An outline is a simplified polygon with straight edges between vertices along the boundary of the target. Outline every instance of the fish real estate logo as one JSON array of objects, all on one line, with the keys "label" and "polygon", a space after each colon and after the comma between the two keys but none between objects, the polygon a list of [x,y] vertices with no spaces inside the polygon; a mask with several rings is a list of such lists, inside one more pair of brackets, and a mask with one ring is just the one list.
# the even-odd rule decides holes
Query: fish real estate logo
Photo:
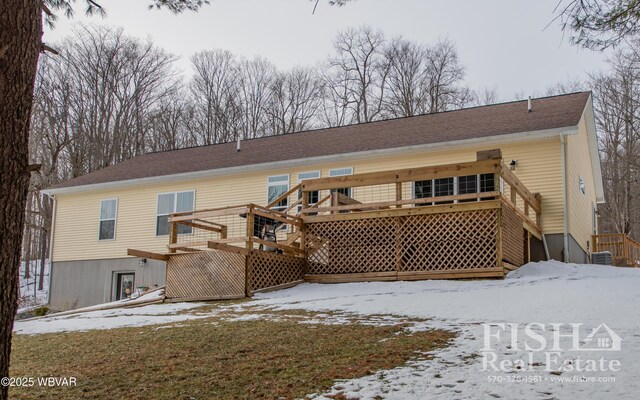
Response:
[{"label": "fish real estate logo", "polygon": [[616,355],[622,350],[622,338],[604,323],[590,329],[584,327],[584,323],[530,323],[526,324],[512,323],[487,323],[483,325],[482,371],[510,373],[525,371],[548,372],[558,374],[565,372],[592,373],[611,373],[621,370],[621,364]]}]

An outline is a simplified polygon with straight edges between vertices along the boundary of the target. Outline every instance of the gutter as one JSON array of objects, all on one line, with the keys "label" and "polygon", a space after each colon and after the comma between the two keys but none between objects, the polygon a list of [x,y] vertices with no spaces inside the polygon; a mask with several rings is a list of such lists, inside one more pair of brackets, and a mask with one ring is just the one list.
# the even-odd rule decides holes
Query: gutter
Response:
[{"label": "gutter", "polygon": [[53,261],[52,257],[53,255],[54,237],[56,221],[57,205],[57,201],[55,195],[47,194],[53,201],[52,208],[52,217],[49,247],[49,274],[48,281],[47,300],[47,304],[50,304],[51,294],[51,285],[53,270]]},{"label": "gutter", "polygon": [[561,133],[560,136],[562,155],[562,182],[563,204],[563,261],[568,264],[569,260],[569,253],[568,226],[568,205],[567,201],[568,197],[567,174],[566,167],[567,167],[566,156],[566,134]]},{"label": "gutter", "polygon": [[558,133],[563,134],[574,134],[578,132],[578,125],[567,127],[490,136],[486,137],[407,146],[328,155],[255,164],[182,173],[108,182],[56,188],[42,190],[42,192],[49,195],[62,194],[111,189],[175,181],[193,180],[197,179],[251,172],[292,168],[312,164],[339,162],[370,158],[375,155],[382,156],[388,156],[401,155],[410,152],[418,153],[426,150],[437,151],[435,150],[466,147],[478,145],[486,145],[537,140],[557,137]]}]

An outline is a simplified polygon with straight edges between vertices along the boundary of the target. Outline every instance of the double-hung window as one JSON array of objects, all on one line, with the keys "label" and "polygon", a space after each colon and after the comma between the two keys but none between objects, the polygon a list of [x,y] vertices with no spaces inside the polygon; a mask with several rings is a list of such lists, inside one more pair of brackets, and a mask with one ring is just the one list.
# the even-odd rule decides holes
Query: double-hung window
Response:
[{"label": "double-hung window", "polygon": [[[315,179],[320,178],[321,174],[320,171],[313,171],[311,172],[303,172],[298,174],[298,181],[297,179],[298,185],[302,180]],[[308,206],[312,206],[316,204],[319,200],[319,191],[311,191],[307,193],[307,200]],[[298,199],[302,199],[302,192],[303,191],[299,190],[298,195]],[[299,205],[297,210],[301,211],[302,205]]]},{"label": "double-hung window", "polygon": [[111,240],[115,239],[116,224],[117,210],[117,199],[106,199],[101,201],[100,211],[99,230],[99,240]]},{"label": "double-hung window", "polygon": [[[181,212],[189,212],[194,210],[195,195],[195,191],[181,191],[183,192],[163,193],[158,195],[157,205],[156,228],[156,236],[168,235],[170,232],[170,227],[169,218],[170,214]],[[183,225],[178,225],[178,234],[188,234],[192,233],[192,227]]]},{"label": "double-hung window", "polygon": [[[342,168],[329,170],[329,176],[332,177],[352,175],[353,173],[353,168],[349,167],[347,168]],[[331,190],[332,194],[334,192],[340,193],[346,196],[351,197],[352,197],[352,192],[351,188],[347,187],[348,188],[336,188]]]},{"label": "double-hung window", "polygon": [[[270,204],[284,194],[289,190],[289,175],[285,174],[286,175],[280,175],[272,176],[268,177],[267,199],[267,203]],[[285,210],[288,206],[288,197],[276,203],[272,208],[276,210],[281,211]]]}]

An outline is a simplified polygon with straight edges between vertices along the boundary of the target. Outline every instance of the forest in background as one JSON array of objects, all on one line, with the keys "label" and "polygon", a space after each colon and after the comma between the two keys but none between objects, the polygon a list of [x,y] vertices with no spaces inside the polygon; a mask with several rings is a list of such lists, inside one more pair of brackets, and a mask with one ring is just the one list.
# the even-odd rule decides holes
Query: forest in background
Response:
[{"label": "forest in background", "polygon": [[[24,262],[47,259],[51,219],[51,201],[39,191],[49,186],[146,153],[296,132],[316,128],[336,126],[444,111],[511,100],[498,98],[496,88],[471,88],[465,82],[465,65],[459,58],[454,43],[444,39],[433,43],[420,43],[399,37],[389,39],[382,32],[366,26],[345,30],[336,35],[332,53],[319,65],[280,70],[265,58],[248,59],[222,49],[200,51],[190,58],[191,70],[189,75],[176,67],[177,58],[150,41],[127,36],[122,30],[95,25],[78,25],[73,34],[61,42],[52,45],[60,54],[41,57],[37,76],[30,136],[30,163],[43,165],[31,180],[26,216],[23,255]],[[639,193],[638,140],[640,43],[633,42],[613,53],[606,71],[594,71],[586,80],[556,83],[538,93],[515,93],[513,99],[586,90],[593,90],[604,182],[607,201],[600,214],[601,231],[624,232],[638,239],[640,212],[632,206]]]}]

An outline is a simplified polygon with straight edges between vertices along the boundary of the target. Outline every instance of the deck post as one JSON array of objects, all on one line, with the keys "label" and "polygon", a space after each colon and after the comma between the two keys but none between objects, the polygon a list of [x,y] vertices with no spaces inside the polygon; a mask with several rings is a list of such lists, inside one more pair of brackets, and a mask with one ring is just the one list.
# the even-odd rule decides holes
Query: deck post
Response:
[{"label": "deck post", "polygon": [[405,217],[399,217],[395,218],[395,223],[396,241],[395,246],[396,244],[396,272],[398,273],[403,271],[403,259],[402,248],[403,250],[402,241],[402,225]]},{"label": "deck post", "polygon": [[246,226],[246,237],[247,235],[246,248],[248,254],[245,258],[245,295],[250,298],[251,295],[251,278],[250,276],[251,272],[250,259],[253,248],[254,224],[254,206],[250,204],[247,211]]},{"label": "deck post", "polygon": [[[402,182],[397,182],[396,185],[396,201],[401,201],[402,199]],[[403,206],[400,204],[398,204],[394,207],[396,208],[400,208]]]},{"label": "deck post", "polygon": [[[306,262],[307,258],[306,239],[306,229],[304,221],[298,229],[300,232],[300,248],[304,253],[302,255],[305,261],[304,273],[306,273]],[[309,207],[309,192],[302,191],[302,209],[305,209]]]},{"label": "deck post", "polygon": [[169,245],[169,251],[170,253],[174,253],[177,251],[176,248],[171,246],[172,245],[177,243],[178,233],[177,222],[170,222],[170,238],[169,242],[170,246]]}]

